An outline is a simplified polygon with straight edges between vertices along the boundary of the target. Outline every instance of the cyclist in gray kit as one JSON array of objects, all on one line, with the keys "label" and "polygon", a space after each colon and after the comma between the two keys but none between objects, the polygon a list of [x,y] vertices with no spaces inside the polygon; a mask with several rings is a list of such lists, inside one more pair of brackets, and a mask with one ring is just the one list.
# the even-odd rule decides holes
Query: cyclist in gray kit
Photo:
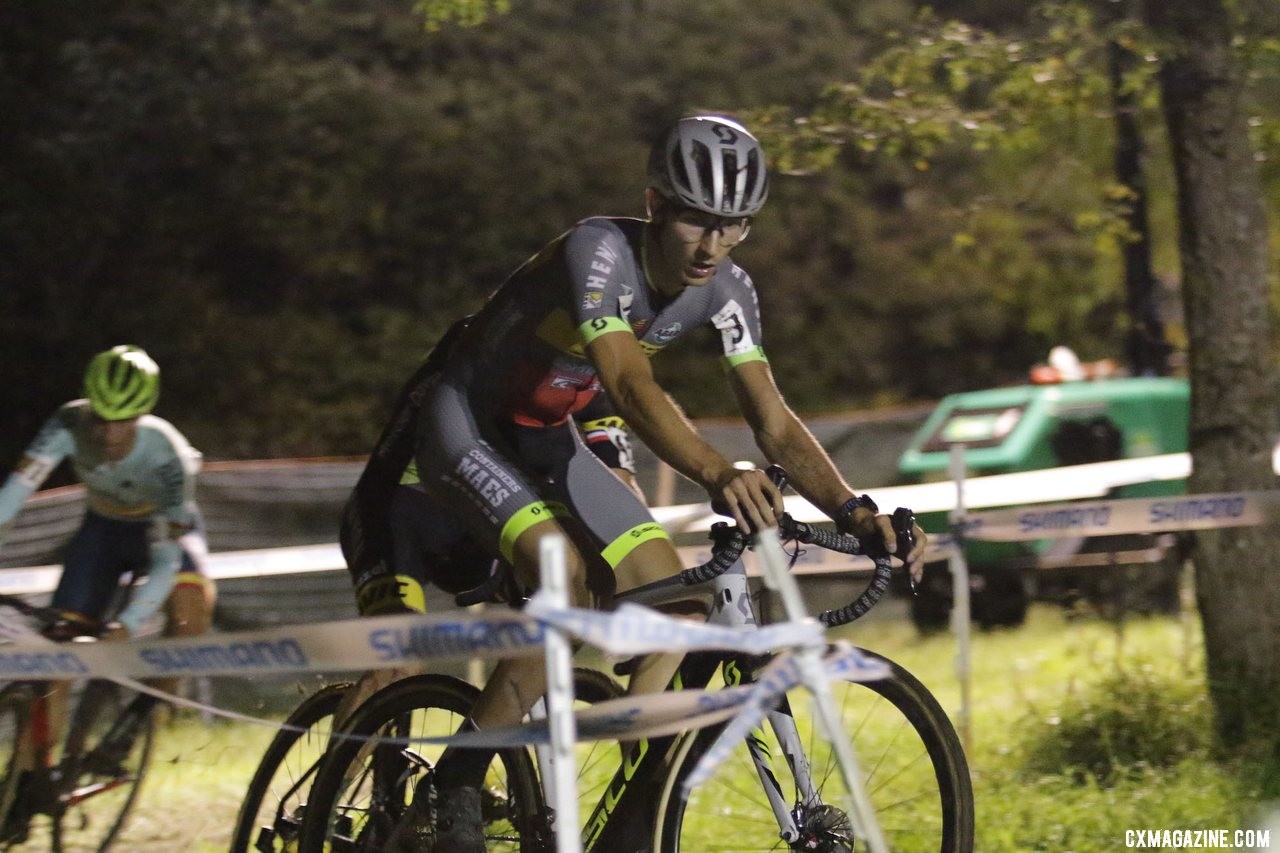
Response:
[{"label": "cyclist in gray kit", "polygon": [[[741,471],[702,439],[656,382],[647,360],[694,328],[709,325],[718,331],[729,384],[765,458],[786,468],[795,489],[850,533],[883,539],[891,554],[897,547],[890,520],[850,488],[815,439],[786,405],[773,380],[762,344],[758,304],[751,279],[728,255],[745,238],[769,191],[764,156],[758,141],[739,123],[716,115],[681,119],[663,133],[650,155],[646,219],[594,217],[577,224],[512,273],[460,335],[422,389],[415,457],[423,490],[441,507],[446,507],[479,543],[511,564],[523,585],[536,587],[538,543],[545,534],[564,533],[574,545],[569,556],[570,591],[576,606],[608,606],[613,595],[668,577],[682,569],[674,546],[637,496],[588,452],[570,417],[605,391],[618,414],[658,457],[701,486],[746,529],[771,527],[783,510],[781,495],[761,471]],[[452,748],[443,755],[433,779],[441,822],[420,832],[429,850],[483,851],[477,788],[488,760]],[[498,663],[468,722],[481,729],[518,721],[545,689],[542,662],[512,659]],[[636,693],[662,690],[678,665],[677,655],[648,657],[638,665],[630,684]],[[707,602],[692,599],[670,605],[670,611],[701,616]],[[925,537],[918,529],[916,549],[900,556],[910,565],[923,553]]]}]

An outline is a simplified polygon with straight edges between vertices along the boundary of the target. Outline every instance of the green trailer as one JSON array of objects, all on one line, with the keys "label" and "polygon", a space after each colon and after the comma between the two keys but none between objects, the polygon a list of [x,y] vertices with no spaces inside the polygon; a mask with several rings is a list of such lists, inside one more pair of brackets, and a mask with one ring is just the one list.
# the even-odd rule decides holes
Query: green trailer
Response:
[{"label": "green trailer", "polygon": [[[903,482],[916,483],[949,479],[951,447],[962,444],[967,477],[1048,469],[1063,466],[1186,451],[1190,386],[1180,378],[1113,378],[1096,380],[1027,385],[953,394],[943,399],[914,436],[898,463]],[[1017,624],[1024,616],[1028,600],[1034,596],[1050,598],[1096,597],[1113,585],[1095,569],[1079,568],[1089,560],[1075,555],[1076,568],[1056,569],[1050,565],[1063,562],[1064,548],[1086,553],[1145,553],[1150,542],[1106,540],[965,543],[973,580],[972,602],[975,620],[984,625]],[[912,601],[913,618],[921,628],[944,627],[950,607],[951,583],[945,563],[926,566],[926,581]],[[1183,493],[1183,480],[1129,485],[1115,490],[1111,497],[1151,496]],[[949,526],[945,512],[922,514],[920,523],[928,531],[941,532]]]}]

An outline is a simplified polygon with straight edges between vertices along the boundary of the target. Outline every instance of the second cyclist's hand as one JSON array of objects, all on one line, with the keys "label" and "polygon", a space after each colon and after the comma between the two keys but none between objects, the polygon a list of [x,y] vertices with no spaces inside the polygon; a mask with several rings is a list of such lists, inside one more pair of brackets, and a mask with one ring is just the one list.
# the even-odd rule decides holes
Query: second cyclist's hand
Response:
[{"label": "second cyclist's hand", "polygon": [[761,470],[754,469],[746,470],[730,468],[718,477],[709,491],[713,504],[722,505],[733,517],[740,528],[752,532],[775,526],[784,509],[781,493]]}]

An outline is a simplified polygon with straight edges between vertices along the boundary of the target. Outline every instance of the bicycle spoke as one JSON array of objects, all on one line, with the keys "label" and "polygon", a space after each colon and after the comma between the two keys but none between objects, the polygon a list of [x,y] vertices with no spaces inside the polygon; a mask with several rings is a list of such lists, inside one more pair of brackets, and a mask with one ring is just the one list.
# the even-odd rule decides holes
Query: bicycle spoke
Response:
[{"label": "bicycle spoke", "polygon": [[[945,716],[924,687],[898,668],[893,679],[872,684],[833,682],[845,731],[850,733],[876,817],[896,853],[972,853],[972,796],[959,742]],[[786,717],[776,718],[771,728],[782,746],[788,741],[805,752],[784,762],[770,760],[770,769],[784,789],[794,792],[792,818],[802,836],[793,844],[782,842],[778,817],[774,814],[746,745],[705,784],[690,792],[687,801],[673,795],[659,804],[659,831],[664,850],[679,852],[793,849],[866,852],[865,841],[853,836],[845,808],[847,793],[836,755],[797,689],[790,705],[795,735],[789,735]],[[710,741],[710,736],[699,736],[678,753],[675,772],[679,781],[694,767]],[[795,771],[808,765],[812,784],[796,777]],[[812,789],[818,796],[806,803],[803,792]]]},{"label": "bicycle spoke", "polygon": [[264,844],[271,851],[284,851],[296,846],[304,807],[320,760],[329,743],[333,714],[350,684],[341,683],[327,686],[307,697],[285,720],[285,725],[270,742],[246,792],[232,837],[231,853],[257,853]]},{"label": "bicycle spoke", "polygon": [[110,845],[120,832],[136,797],[150,757],[153,738],[154,724],[149,711],[139,720],[133,739],[121,741],[116,727],[127,720],[129,695],[113,685],[89,681],[72,713],[67,739],[68,744],[84,746],[81,752],[70,746],[63,754],[59,769],[66,774],[59,797],[61,806],[52,823],[52,841],[54,849],[102,849]]}]

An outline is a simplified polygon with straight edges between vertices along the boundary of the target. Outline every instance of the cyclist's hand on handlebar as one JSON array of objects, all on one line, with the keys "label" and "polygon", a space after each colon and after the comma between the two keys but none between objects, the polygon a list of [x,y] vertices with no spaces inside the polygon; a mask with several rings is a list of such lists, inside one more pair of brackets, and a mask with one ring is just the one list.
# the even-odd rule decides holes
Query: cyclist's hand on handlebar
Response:
[{"label": "cyclist's hand on handlebar", "polygon": [[927,535],[913,519],[911,527],[913,544],[908,553],[899,553],[899,543],[893,528],[891,516],[881,515],[876,518],[878,529],[889,531],[884,540],[888,551],[903,560],[904,566],[910,573],[913,583],[919,583],[923,578],[924,564],[922,559],[927,543]]},{"label": "cyclist's hand on handlebar", "polygon": [[753,532],[775,526],[784,509],[781,493],[762,470],[729,468],[716,479],[710,492],[713,508],[716,512],[732,516],[741,530]]},{"label": "cyclist's hand on handlebar", "polygon": [[886,514],[877,514],[867,507],[860,506],[855,508],[838,523],[841,529],[866,541],[880,540],[888,553],[902,560],[915,582],[919,582],[923,575],[923,564],[922,560],[928,537],[910,515],[913,544],[906,553],[899,553],[899,538],[894,526],[894,516]]}]

